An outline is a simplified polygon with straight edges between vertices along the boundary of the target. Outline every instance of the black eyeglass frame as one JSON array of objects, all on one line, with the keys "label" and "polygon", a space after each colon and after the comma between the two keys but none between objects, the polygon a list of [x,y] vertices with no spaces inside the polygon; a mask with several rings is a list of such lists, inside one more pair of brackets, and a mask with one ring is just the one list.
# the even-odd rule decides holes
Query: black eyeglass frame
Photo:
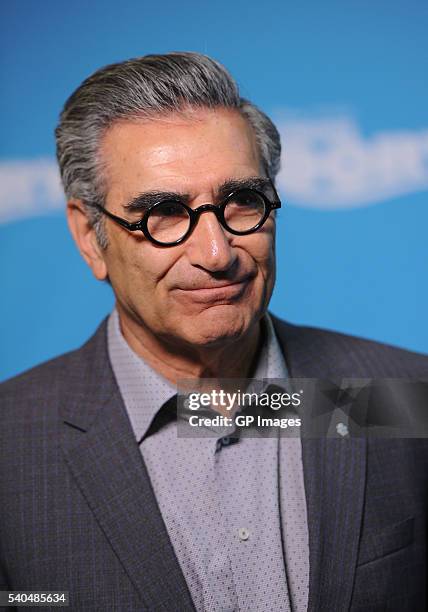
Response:
[{"label": "black eyeglass frame", "polygon": [[[237,235],[247,235],[255,232],[263,226],[272,211],[281,208],[282,204],[279,198],[271,202],[267,196],[262,191],[252,188],[242,188],[233,191],[220,203],[216,205],[212,204],[205,204],[193,209],[180,200],[169,199],[164,199],[151,205],[144,213],[143,217],[138,222],[130,222],[120,217],[115,215],[102,206],[97,203],[91,204],[96,208],[118,224],[131,232],[138,231],[142,231],[145,237],[155,245],[163,247],[170,247],[178,245],[185,241],[191,234],[195,228],[201,214],[205,212],[213,212],[222,227],[232,234]],[[189,215],[189,227],[186,233],[182,237],[175,241],[166,243],[156,240],[150,233],[147,226],[149,217],[153,210],[166,202],[177,203],[186,209]],[[252,229],[241,231],[235,230],[229,227],[224,216],[225,209],[230,200],[236,195],[246,191],[254,192],[263,199],[265,207],[265,213],[259,222]],[[275,188],[272,186],[273,191],[277,195]]]}]

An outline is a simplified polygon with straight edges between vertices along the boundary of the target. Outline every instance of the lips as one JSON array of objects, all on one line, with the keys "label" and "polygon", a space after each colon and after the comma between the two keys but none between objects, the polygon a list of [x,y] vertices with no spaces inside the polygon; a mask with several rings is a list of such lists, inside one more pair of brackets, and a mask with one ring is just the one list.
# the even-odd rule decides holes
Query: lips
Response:
[{"label": "lips", "polygon": [[241,297],[246,290],[252,278],[247,276],[241,280],[230,282],[226,282],[189,288],[180,288],[178,291],[182,299],[196,303],[226,303],[235,301]]},{"label": "lips", "polygon": [[181,288],[180,286],[180,290],[185,291],[205,291],[223,289],[223,288],[232,287],[236,285],[241,285],[244,283],[248,282],[249,278],[247,277],[243,279],[231,282],[225,282],[222,284],[217,284],[202,286],[191,287]]}]

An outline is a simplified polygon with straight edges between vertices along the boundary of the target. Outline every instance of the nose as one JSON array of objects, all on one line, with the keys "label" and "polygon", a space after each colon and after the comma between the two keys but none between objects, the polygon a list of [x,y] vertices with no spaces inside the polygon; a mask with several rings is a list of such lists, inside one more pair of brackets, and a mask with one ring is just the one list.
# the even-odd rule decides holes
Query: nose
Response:
[{"label": "nose", "polygon": [[191,264],[196,266],[201,267],[210,272],[225,272],[233,266],[237,257],[235,250],[231,245],[226,232],[220,224],[215,214],[208,211],[200,215],[196,226],[188,240],[187,254]]}]

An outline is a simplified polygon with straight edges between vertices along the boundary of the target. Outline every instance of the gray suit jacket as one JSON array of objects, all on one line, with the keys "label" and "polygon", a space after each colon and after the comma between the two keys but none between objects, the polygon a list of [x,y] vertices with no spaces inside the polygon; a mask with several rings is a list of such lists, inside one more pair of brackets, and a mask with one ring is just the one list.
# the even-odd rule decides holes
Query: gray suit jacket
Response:
[{"label": "gray suit jacket", "polygon": [[[22,374],[0,386],[0,590],[69,590],[71,610],[152,610],[195,610],[166,529],[109,362],[105,320],[91,339],[83,347]],[[316,611],[426,610],[428,491],[428,440],[349,439],[306,439],[302,441],[304,473],[308,512],[310,559],[309,610]],[[428,380],[428,357],[335,333],[290,325],[274,318],[274,323],[291,376],[336,379],[343,377],[404,377]]]}]

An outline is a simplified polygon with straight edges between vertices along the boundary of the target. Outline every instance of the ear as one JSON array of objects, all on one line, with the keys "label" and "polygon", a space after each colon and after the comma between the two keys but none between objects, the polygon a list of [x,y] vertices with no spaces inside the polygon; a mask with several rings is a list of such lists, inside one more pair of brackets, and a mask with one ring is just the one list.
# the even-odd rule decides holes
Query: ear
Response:
[{"label": "ear", "polygon": [[98,280],[105,280],[107,277],[107,267],[104,259],[102,250],[97,242],[95,231],[91,224],[87,215],[83,204],[81,200],[69,200],[67,203],[67,219],[69,228],[80,253]]}]

